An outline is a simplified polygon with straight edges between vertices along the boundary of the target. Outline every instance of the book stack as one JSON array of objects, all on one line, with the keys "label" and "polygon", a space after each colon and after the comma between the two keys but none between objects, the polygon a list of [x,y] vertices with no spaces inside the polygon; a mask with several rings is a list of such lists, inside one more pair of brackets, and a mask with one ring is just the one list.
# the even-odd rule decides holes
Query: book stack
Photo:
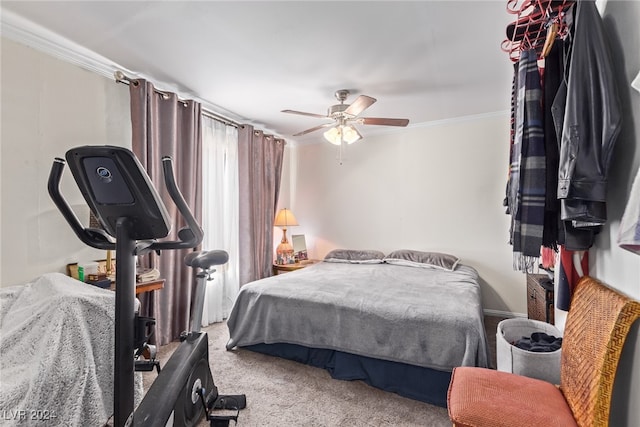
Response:
[{"label": "book stack", "polygon": [[95,274],[91,274],[87,275],[87,278],[86,283],[88,283],[101,288],[109,288],[111,284],[111,280],[108,278],[106,274],[102,273],[97,273]]}]

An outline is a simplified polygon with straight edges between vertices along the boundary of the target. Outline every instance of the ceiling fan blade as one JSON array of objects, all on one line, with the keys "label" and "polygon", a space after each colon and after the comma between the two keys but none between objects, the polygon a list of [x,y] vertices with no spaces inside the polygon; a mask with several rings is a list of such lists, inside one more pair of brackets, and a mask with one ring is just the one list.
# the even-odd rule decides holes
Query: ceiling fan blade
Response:
[{"label": "ceiling fan blade", "polygon": [[365,117],[367,118],[362,118],[358,120],[360,122],[365,125],[374,125],[395,126],[399,126],[404,127],[408,125],[409,121],[408,119],[381,118]]},{"label": "ceiling fan blade", "polygon": [[335,125],[335,123],[325,123],[327,124],[320,125],[303,131],[295,134],[291,136],[300,136],[313,132],[317,130]]},{"label": "ceiling fan blade", "polygon": [[352,116],[357,116],[363,111],[369,107],[376,102],[376,99],[365,95],[361,95],[343,112]]},{"label": "ceiling fan blade", "polygon": [[283,110],[280,112],[307,116],[321,118],[327,118],[327,116],[313,113],[302,112],[293,110]]}]

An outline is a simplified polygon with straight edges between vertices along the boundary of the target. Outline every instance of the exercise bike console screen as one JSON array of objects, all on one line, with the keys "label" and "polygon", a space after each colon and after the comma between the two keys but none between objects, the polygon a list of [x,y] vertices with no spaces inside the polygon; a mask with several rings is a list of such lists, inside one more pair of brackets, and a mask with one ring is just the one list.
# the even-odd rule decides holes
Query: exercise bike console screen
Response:
[{"label": "exercise bike console screen", "polygon": [[83,159],[84,171],[86,175],[96,203],[109,205],[113,204],[120,205],[129,205],[133,203],[134,199],[117,166],[111,158],[105,157],[87,157]]},{"label": "exercise bike console screen", "polygon": [[65,157],[80,190],[92,211],[107,233],[114,237],[116,236],[116,221],[121,217],[128,217],[134,224],[132,238],[138,240],[166,238],[170,230],[169,216],[163,203],[142,166],[132,152],[121,147],[99,146],[84,146],[69,150]]}]

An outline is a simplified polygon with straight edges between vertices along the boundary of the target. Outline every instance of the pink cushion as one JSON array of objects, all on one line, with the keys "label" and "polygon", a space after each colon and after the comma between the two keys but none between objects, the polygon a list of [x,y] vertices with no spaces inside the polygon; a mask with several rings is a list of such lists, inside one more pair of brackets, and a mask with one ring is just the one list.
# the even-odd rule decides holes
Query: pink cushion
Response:
[{"label": "pink cushion", "polygon": [[577,426],[570,409],[560,390],[554,385],[545,381],[489,369],[469,367],[458,367],[453,371],[447,397],[449,416],[455,426],[474,427],[487,426],[498,427],[502,426],[509,427],[517,426],[546,427],[566,427]]}]

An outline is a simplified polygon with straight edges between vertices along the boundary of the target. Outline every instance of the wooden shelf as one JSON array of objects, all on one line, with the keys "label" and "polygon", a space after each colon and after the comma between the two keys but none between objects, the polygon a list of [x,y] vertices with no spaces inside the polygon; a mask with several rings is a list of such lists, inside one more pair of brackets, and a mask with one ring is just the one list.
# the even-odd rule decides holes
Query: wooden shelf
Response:
[{"label": "wooden shelf", "polygon": [[[157,280],[145,282],[140,282],[136,283],[135,294],[138,295],[142,293],[157,290],[163,289],[165,281],[165,279],[157,279]],[[116,290],[115,283],[112,283],[110,289],[114,291]]]}]

